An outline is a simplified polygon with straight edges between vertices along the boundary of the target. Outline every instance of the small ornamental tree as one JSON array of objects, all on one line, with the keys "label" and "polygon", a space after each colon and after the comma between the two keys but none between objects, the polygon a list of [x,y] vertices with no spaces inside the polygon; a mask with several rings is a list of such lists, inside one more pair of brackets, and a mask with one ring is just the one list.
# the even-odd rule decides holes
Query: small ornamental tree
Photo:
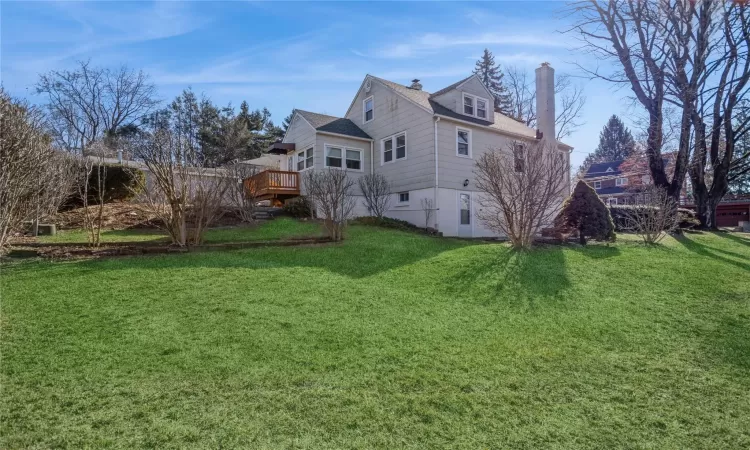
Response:
[{"label": "small ornamental tree", "polygon": [[556,220],[556,225],[560,227],[568,227],[578,230],[581,245],[585,245],[587,237],[603,241],[614,241],[615,237],[613,221],[607,208],[591,186],[583,181],[579,181],[570,197],[565,202],[561,211]]}]

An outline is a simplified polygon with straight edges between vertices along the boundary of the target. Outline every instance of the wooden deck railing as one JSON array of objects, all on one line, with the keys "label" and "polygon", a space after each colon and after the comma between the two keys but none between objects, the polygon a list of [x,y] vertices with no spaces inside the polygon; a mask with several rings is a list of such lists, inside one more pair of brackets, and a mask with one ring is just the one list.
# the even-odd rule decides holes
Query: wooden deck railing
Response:
[{"label": "wooden deck railing", "polygon": [[266,170],[244,180],[245,186],[249,193],[253,193],[253,196],[257,197],[275,194],[300,195],[299,172],[293,172],[273,170]]}]

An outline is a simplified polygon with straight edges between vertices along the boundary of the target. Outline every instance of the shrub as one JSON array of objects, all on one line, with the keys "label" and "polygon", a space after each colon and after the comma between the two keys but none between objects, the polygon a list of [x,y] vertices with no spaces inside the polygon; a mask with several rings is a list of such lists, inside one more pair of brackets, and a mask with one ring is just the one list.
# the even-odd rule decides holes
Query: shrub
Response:
[{"label": "shrub", "polygon": [[353,218],[352,223],[359,225],[377,226],[385,228],[407,231],[421,231],[422,229],[411,223],[403,220],[386,217],[366,216]]},{"label": "shrub", "polygon": [[562,210],[555,220],[555,224],[558,229],[572,228],[578,231],[581,245],[585,245],[587,237],[603,241],[615,241],[615,229],[610,212],[591,186],[583,181],[579,181],[570,197],[564,202]]},{"label": "shrub", "polygon": [[[615,227],[615,231],[621,232],[625,231],[629,231],[629,221],[633,214],[645,214],[647,208],[654,208],[653,206],[643,205],[613,205],[608,207]],[[685,208],[678,208],[678,227],[682,229],[690,229],[701,224],[697,217],[695,211]]]},{"label": "shrub", "polygon": [[695,227],[700,225],[700,221],[697,217],[696,211],[686,208],[678,208],[678,221],[679,219],[678,227],[681,229],[691,229]]},{"label": "shrub", "polygon": [[286,201],[283,206],[282,210],[287,214],[295,218],[308,218],[312,217],[312,205],[308,197],[304,196],[300,196]]}]

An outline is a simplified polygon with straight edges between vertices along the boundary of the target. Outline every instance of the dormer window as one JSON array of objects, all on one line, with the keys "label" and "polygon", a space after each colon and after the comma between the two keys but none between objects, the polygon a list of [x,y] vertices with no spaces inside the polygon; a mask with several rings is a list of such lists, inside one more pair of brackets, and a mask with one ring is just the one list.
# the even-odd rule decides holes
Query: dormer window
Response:
[{"label": "dormer window", "polygon": [[481,118],[486,119],[487,115],[487,107],[486,109],[487,104],[486,101],[485,101],[481,99],[477,99],[477,117]]},{"label": "dormer window", "polygon": [[616,178],[616,186],[623,186],[627,185],[627,183],[628,179],[626,177]]},{"label": "dormer window", "polygon": [[363,124],[373,120],[374,116],[374,103],[373,98],[374,97],[370,96],[363,101]]},{"label": "dormer window", "polygon": [[482,98],[470,94],[464,93],[462,94],[463,102],[463,113],[470,116],[479,118],[487,121],[488,113],[487,109],[488,101],[489,100]]},{"label": "dormer window", "polygon": [[464,102],[464,114],[470,115],[474,116],[474,98],[471,96],[464,94],[463,100]]}]

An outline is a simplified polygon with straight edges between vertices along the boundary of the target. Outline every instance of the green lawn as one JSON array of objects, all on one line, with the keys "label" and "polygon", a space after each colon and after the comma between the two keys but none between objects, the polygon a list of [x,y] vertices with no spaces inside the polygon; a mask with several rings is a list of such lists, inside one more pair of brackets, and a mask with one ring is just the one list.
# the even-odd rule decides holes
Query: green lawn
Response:
[{"label": "green lawn", "polygon": [[273,248],[101,260],[21,263],[2,269],[2,343],[1,448],[132,448],[562,448],[717,449],[750,447],[750,234],[692,234],[654,249],[625,241],[611,246],[549,247],[514,255],[502,244],[474,243],[364,227],[352,227],[345,244],[325,247]]},{"label": "green lawn", "polygon": [[[204,239],[206,243],[231,242],[262,240],[274,240],[283,238],[317,236],[321,235],[321,229],[319,224],[312,222],[304,222],[282,217],[256,226],[243,226],[231,228],[217,228],[207,230]],[[169,239],[163,231],[148,229],[127,229],[125,230],[103,230],[101,236],[102,243],[158,241],[168,243]],[[53,236],[39,236],[38,241],[45,243],[87,243],[87,234],[85,230],[64,230]]]}]

